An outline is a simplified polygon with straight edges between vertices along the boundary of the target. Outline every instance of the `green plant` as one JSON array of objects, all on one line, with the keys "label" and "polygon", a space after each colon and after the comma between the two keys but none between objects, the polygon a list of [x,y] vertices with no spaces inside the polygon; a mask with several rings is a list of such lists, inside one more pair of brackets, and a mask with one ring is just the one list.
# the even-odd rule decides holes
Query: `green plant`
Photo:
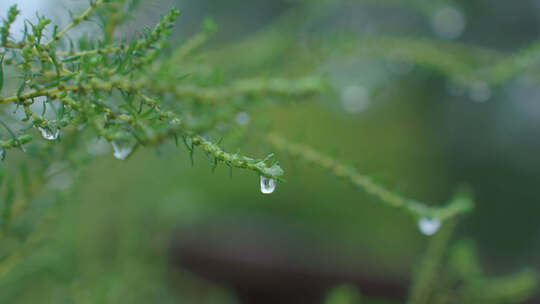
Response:
[{"label": "green plant", "polygon": [[[172,48],[167,37],[181,12],[172,8],[153,29],[144,29],[137,39],[114,40],[115,29],[126,20],[139,1],[115,1],[97,0],[64,27],[52,26],[51,20],[39,15],[36,25],[26,20],[23,40],[13,41],[10,29],[19,13],[16,6],[11,7],[1,29],[0,70],[0,104],[11,107],[12,115],[0,121],[4,129],[0,143],[2,157],[7,165],[0,173],[5,195],[2,204],[0,238],[11,236],[13,224],[28,208],[44,186],[91,161],[95,153],[86,148],[98,139],[112,144],[115,158],[125,160],[138,148],[159,147],[170,140],[187,148],[193,164],[195,150],[200,149],[206,154],[214,169],[219,165],[254,171],[259,177],[263,193],[272,193],[276,182],[283,182],[284,171],[272,155],[260,158],[225,151],[220,140],[229,130],[237,128],[232,122],[239,113],[263,109],[268,100],[288,101],[307,100],[333,93],[326,80],[315,72],[303,77],[285,78],[253,78],[225,81],[217,68],[199,62],[193,55],[218,28],[210,19],[203,22],[203,31],[176,48]],[[443,206],[431,205],[399,195],[348,166],[306,145],[293,143],[263,127],[257,131],[261,139],[284,155],[290,155],[346,181],[386,205],[403,209],[418,221],[428,235],[435,233],[442,224],[444,229],[434,238],[412,288],[410,303],[427,303],[434,290],[432,283],[441,263],[457,218],[473,210],[473,201],[468,191],[460,191]],[[443,43],[421,39],[390,37],[363,37],[354,40],[346,35],[336,40],[332,48],[344,53],[354,51],[368,57],[388,56],[399,62],[413,63],[438,72],[459,85],[481,82],[491,86],[500,85],[529,67],[535,61],[536,45],[509,57],[490,50],[453,43]],[[45,229],[36,223],[24,236],[22,241],[0,253],[6,255],[0,262],[0,277],[7,274],[24,256],[24,251],[43,236]],[[70,31],[93,18],[99,21],[103,30],[99,40],[84,36],[74,40],[68,37]],[[529,272],[518,278],[518,289],[508,282],[506,291],[510,296],[523,297],[533,289],[536,276]],[[470,289],[483,290],[498,282],[485,281],[478,272],[470,282],[467,274],[460,278],[471,284],[460,290],[460,297],[481,301],[471,295]],[[28,155],[18,169],[8,163],[20,156],[16,149]],[[269,32],[264,39],[286,40],[290,37]],[[323,47],[314,51],[319,56],[327,56],[329,51]],[[416,4],[420,11],[429,10],[429,6]],[[50,214],[38,217],[45,223]],[[479,296],[481,300],[490,301],[489,297]],[[504,299],[507,294],[495,298]]]}]

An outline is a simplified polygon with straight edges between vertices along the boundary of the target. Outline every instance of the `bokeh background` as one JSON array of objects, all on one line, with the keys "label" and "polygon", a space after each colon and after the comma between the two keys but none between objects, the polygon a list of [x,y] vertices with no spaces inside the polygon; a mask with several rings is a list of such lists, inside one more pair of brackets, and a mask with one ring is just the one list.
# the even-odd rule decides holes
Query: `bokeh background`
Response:
[{"label": "bokeh background", "polygon": [[[509,55],[536,42],[540,36],[540,1],[433,1],[229,0],[153,0],[145,1],[119,35],[135,35],[135,29],[154,25],[172,4],[183,11],[172,40],[177,45],[198,31],[204,17],[213,17],[221,29],[200,52],[201,59],[220,70],[225,79],[253,76],[281,76],[324,75],[334,92],[306,101],[269,105],[238,119],[240,127],[271,126],[289,140],[308,144],[353,166],[403,195],[438,205],[447,201],[458,184],[467,184],[474,190],[476,210],[460,222],[454,239],[475,241],[485,272],[495,275],[539,265],[540,249],[539,199],[540,165],[540,86],[534,69],[497,86],[479,81],[466,86],[454,83],[445,71],[406,60],[398,60],[382,52],[365,52],[359,47],[381,37],[413,38],[432,42],[442,49],[455,51],[456,56],[473,57],[461,44],[473,45],[480,55],[477,61]],[[283,303],[278,296],[296,291],[305,295],[316,289],[325,296],[338,284],[353,284],[351,289],[396,303],[402,301],[415,266],[419,263],[429,238],[418,232],[416,221],[403,212],[386,207],[372,198],[316,168],[304,165],[301,161],[276,154],[286,172],[287,182],[280,184],[272,195],[260,194],[258,177],[248,172],[218,168],[214,174],[204,154],[196,154],[193,168],[186,150],[170,144],[157,150],[140,150],[126,162],[116,161],[108,147],[89,167],[66,179],[73,183],[62,195],[52,191],[69,182],[65,180],[42,196],[67,201],[49,228],[52,234],[4,278],[0,278],[0,303],[236,303],[270,299],[269,303]],[[80,11],[87,3],[80,1],[2,0],[0,12],[16,2],[29,20],[37,10],[63,24],[67,19],[67,10]],[[250,132],[225,136],[226,149],[261,156],[273,151]],[[85,31],[96,31],[90,23]]]}]

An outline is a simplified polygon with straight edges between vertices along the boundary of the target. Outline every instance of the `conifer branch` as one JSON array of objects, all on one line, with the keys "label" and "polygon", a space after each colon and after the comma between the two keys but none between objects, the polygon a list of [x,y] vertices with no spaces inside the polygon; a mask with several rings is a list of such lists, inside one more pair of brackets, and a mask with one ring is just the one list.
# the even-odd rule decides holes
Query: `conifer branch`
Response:
[{"label": "conifer branch", "polygon": [[411,199],[403,197],[372,181],[370,177],[360,174],[353,167],[346,166],[306,145],[290,143],[275,133],[272,133],[266,136],[266,140],[276,149],[306,162],[306,163],[320,167],[337,177],[345,180],[354,186],[377,198],[380,202],[390,206],[403,209],[416,217],[425,217],[436,218],[443,221],[462,214],[470,212],[473,207],[472,201],[466,197],[459,197],[452,200],[445,206],[433,206]]}]

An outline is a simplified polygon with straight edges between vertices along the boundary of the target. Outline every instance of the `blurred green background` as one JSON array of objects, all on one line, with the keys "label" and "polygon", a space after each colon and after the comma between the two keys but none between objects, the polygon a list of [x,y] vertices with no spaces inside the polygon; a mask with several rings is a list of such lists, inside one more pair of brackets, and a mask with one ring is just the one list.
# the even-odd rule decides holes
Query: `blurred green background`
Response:
[{"label": "blurred green background", "polygon": [[[371,1],[229,0],[144,1],[124,33],[133,35],[133,29],[153,25],[172,4],[183,10],[173,41],[180,43],[199,30],[201,21],[211,15],[221,27],[219,33],[199,52],[206,62],[219,69],[226,80],[249,76],[280,76],[325,75],[334,92],[307,101],[269,104],[249,113],[249,125],[270,126],[292,141],[306,143],[347,163],[403,195],[436,204],[446,202],[458,184],[468,184],[475,192],[476,210],[459,223],[456,238],[476,241],[483,266],[489,274],[501,274],[527,266],[538,267],[540,253],[538,187],[540,180],[540,89],[534,71],[494,87],[480,82],[467,87],[455,86],[443,71],[417,63],[397,61],[356,50],[354,46],[371,37],[420,38],[457,48],[463,43],[474,45],[495,57],[510,54],[537,41],[540,31],[540,1]],[[48,229],[53,232],[6,276],[0,279],[0,303],[237,303],[237,287],[214,281],[174,263],[182,253],[172,247],[188,231],[200,231],[200,242],[248,244],[253,240],[227,231],[260,231],[262,236],[279,232],[305,240],[309,264],[339,269],[353,269],[358,276],[382,281],[401,282],[406,287],[414,267],[420,261],[428,238],[419,232],[413,219],[403,212],[383,206],[374,199],[319,170],[277,153],[287,178],[271,196],[260,194],[257,175],[235,169],[230,178],[228,168],[218,168],[214,174],[204,154],[196,154],[193,168],[186,149],[169,144],[156,151],[141,149],[125,163],[114,159],[111,152],[102,155],[75,178],[73,186],[64,194],[43,193],[43,197],[64,202]],[[77,11],[86,4],[79,1],[38,1],[30,5],[23,0],[0,4],[2,12],[11,3],[19,3],[30,19],[35,8],[61,21],[67,19],[63,6]],[[225,135],[224,147],[262,157],[273,151],[248,130]],[[331,303],[341,303],[338,294]],[[475,57],[465,50],[463,56]],[[265,254],[255,257],[265,260]]]}]

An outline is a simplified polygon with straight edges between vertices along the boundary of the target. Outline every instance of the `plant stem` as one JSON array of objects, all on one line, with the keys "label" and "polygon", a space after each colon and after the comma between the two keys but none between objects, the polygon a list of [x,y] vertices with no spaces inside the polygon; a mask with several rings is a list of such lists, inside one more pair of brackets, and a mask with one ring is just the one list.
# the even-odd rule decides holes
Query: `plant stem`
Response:
[{"label": "plant stem", "polygon": [[290,143],[277,134],[273,133],[266,136],[266,140],[275,148],[309,163],[325,169],[335,176],[346,180],[356,187],[379,199],[379,200],[387,205],[404,209],[416,217],[435,217],[442,221],[470,211],[473,205],[472,201],[466,198],[459,198],[453,199],[447,204],[443,206],[431,206],[418,201],[403,197],[372,181],[368,176],[360,174],[353,168],[342,164],[332,158],[322,154],[310,147],[306,145]]},{"label": "plant stem", "polygon": [[413,278],[413,280],[407,304],[428,304],[433,291],[434,286],[437,281],[437,276],[439,272],[442,259],[455,228],[456,221],[455,219],[447,222],[436,235],[433,236],[429,242],[427,250],[421,264]]},{"label": "plant stem", "polygon": [[106,1],[104,0],[96,0],[98,1],[92,3],[80,16],[74,18],[73,21],[69,24],[52,38],[53,39],[44,46],[49,47],[54,43],[59,40],[68,32],[73,28],[77,26],[78,24],[84,20],[87,20],[89,15],[96,9]]}]

